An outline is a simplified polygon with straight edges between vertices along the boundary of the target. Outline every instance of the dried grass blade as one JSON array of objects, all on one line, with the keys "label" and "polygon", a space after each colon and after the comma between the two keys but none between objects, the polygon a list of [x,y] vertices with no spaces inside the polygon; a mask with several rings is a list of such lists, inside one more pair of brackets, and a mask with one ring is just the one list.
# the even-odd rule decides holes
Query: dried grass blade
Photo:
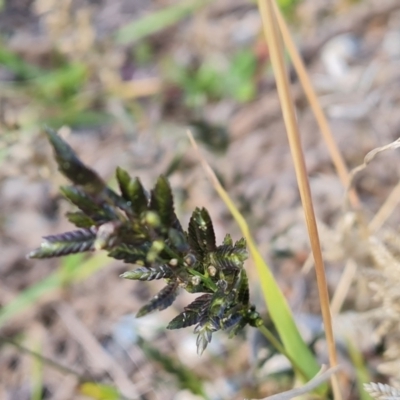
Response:
[{"label": "dried grass blade", "polygon": [[261,400],[288,400],[307,394],[315,389],[324,382],[328,380],[334,374],[340,369],[340,365],[335,367],[327,370],[325,366],[323,366],[319,372],[315,377],[302,387],[293,389],[291,390],[267,397]]},{"label": "dried grass blade", "polygon": [[353,259],[349,259],[345,267],[335,291],[331,301],[331,312],[333,316],[338,315],[346,298],[348,292],[352,284],[357,272],[357,265]]},{"label": "dried grass blade", "polygon": [[362,354],[355,344],[348,340],[347,341],[347,349],[354,367],[355,367],[356,377],[357,386],[360,400],[372,400],[371,396],[368,392],[364,390],[364,385],[369,382],[371,378],[365,361],[363,358]]},{"label": "dried grass blade", "polygon": [[178,3],[173,4],[164,8],[145,15],[141,18],[127,24],[118,30],[116,36],[116,42],[123,44],[130,44],[169,27],[177,23],[197,10],[207,4],[208,1],[200,0],[185,0]]},{"label": "dried grass blade", "polygon": [[[400,182],[395,187],[373,219],[370,222],[368,226],[370,232],[372,233],[377,231],[383,224],[393,211],[399,201],[400,197]],[[350,191],[354,183],[355,176],[360,172],[364,170],[373,159],[380,153],[389,150],[394,150],[400,148],[400,137],[394,141],[386,145],[378,147],[368,152],[364,158],[364,162],[360,165],[353,169],[350,173],[350,181],[347,190]]]},{"label": "dried grass blade", "polygon": [[[330,363],[332,367],[337,366],[337,359],[330,312],[329,305],[329,300],[324,265],[314,211],[303,152],[300,139],[295,112],[293,100],[290,92],[288,79],[283,56],[283,47],[279,34],[273,2],[272,0],[258,0],[259,9],[261,14],[264,30],[268,45],[272,64],[276,79],[278,92],[282,107],[283,116],[288,136],[291,152],[295,167],[296,175],[310,239],[312,251],[314,256],[316,273],[322,313],[325,329]],[[334,375],[331,380],[334,393],[334,399],[342,399],[338,382]]]},{"label": "dried grass blade", "polygon": [[[318,99],[303,61],[294,43],[287,25],[279,8],[274,1],[274,9],[281,34],[301,84],[308,100],[328,149],[333,163],[340,179],[345,187],[348,187],[350,180],[350,176],[346,165],[339,149],[332,134],[329,124]],[[360,204],[356,191],[353,189],[348,192],[350,204],[355,208],[359,208]]]},{"label": "dried grass blade", "polygon": [[368,225],[369,231],[373,233],[379,230],[384,223],[389,217],[393,212],[400,200],[400,181],[394,188],[373,218]]},{"label": "dried grass blade", "polygon": [[364,158],[364,162],[360,165],[353,169],[350,173],[350,181],[348,189],[349,191],[352,186],[353,185],[355,176],[360,172],[365,169],[372,160],[380,153],[387,150],[393,150],[399,148],[400,148],[400,138],[399,138],[394,141],[386,145],[378,147],[374,149],[367,153],[367,154]]}]

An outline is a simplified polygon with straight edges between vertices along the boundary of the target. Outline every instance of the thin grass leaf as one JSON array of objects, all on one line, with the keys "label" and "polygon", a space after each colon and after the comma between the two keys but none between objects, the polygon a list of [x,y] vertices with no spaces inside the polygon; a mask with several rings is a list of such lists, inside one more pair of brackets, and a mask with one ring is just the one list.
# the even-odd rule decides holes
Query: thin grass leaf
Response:
[{"label": "thin grass leaf", "polygon": [[100,127],[105,125],[111,122],[112,118],[109,114],[100,111],[82,110],[73,107],[69,108],[63,108],[56,111],[54,116],[44,116],[43,123],[56,128],[60,128],[63,126],[69,126],[72,128],[80,128],[89,127],[93,130],[93,127]]},{"label": "thin grass leaf", "polygon": [[100,384],[96,382],[83,382],[79,387],[79,393],[91,399],[98,400],[120,400],[121,396],[116,388],[110,385]]},{"label": "thin grass leaf", "polygon": [[28,258],[45,258],[58,257],[76,253],[94,250],[94,245],[97,230],[94,227],[89,229],[81,229],[56,235],[47,236],[43,238],[44,240],[39,248],[34,250],[28,254]]},{"label": "thin grass leaf", "polygon": [[209,165],[199,152],[197,145],[189,131],[189,137],[193,145],[199,153],[200,160],[216,191],[224,202],[239,226],[245,239],[257,270],[264,298],[270,312],[271,317],[278,332],[284,346],[290,356],[298,361],[298,366],[306,377],[310,379],[318,372],[319,368],[317,361],[301,336],[294,321],[290,308],[279,286],[266,263],[264,261],[253,239],[246,221],[220,183]]},{"label": "thin grass leaf", "polygon": [[24,80],[31,79],[38,76],[45,74],[46,72],[38,67],[34,66],[30,63],[26,62],[13,51],[6,49],[3,43],[0,43],[0,64],[8,69],[14,73],[19,80]]},{"label": "thin grass leaf", "polygon": [[324,382],[331,379],[332,375],[336,373],[340,370],[340,366],[333,367],[327,370],[323,365],[319,373],[315,375],[312,379],[302,386],[264,398],[263,400],[290,400],[300,398],[308,398],[314,396],[308,396],[308,394],[320,387],[325,386]]},{"label": "thin grass leaf", "polygon": [[349,339],[346,342],[349,355],[352,362],[355,368],[356,374],[356,378],[358,393],[359,393],[357,397],[361,400],[370,400],[372,399],[371,395],[364,390],[364,386],[366,383],[371,381],[371,378],[361,352],[359,350]]},{"label": "thin grass leaf", "polygon": [[66,108],[70,107],[68,103],[71,98],[77,94],[82,86],[85,85],[88,75],[88,67],[86,64],[75,62],[71,62],[52,70],[47,70],[45,73],[38,76],[30,82],[37,98],[45,102],[53,102],[58,100],[62,105],[66,104]]},{"label": "thin grass leaf", "polygon": [[152,312],[156,310],[161,311],[169,307],[173,303],[177,296],[179,287],[177,282],[173,282],[165,287],[147,304],[140,309],[136,315],[137,319]]},{"label": "thin grass leaf", "polygon": [[56,160],[60,171],[63,174],[75,184],[83,186],[87,192],[94,194],[99,194],[106,186],[102,179],[98,176],[96,172],[84,165],[79,159],[74,151],[57,133],[50,129],[46,129],[46,132],[54,151]]},{"label": "thin grass leaf", "polygon": [[[43,391],[44,387],[43,376],[43,360],[39,357],[33,358],[31,376],[32,391],[31,400],[43,400]],[[34,350],[37,354],[41,356],[42,349],[40,348],[42,347],[40,343],[37,343]]]},{"label": "thin grass leaf", "polygon": [[158,32],[170,26],[175,24],[184,18],[188,16],[207,3],[205,0],[194,0],[189,1],[185,0],[177,4],[174,4],[161,10],[153,12],[136,21],[130,23],[119,29],[116,38],[117,42],[123,44],[129,44],[144,38],[145,37]]}]

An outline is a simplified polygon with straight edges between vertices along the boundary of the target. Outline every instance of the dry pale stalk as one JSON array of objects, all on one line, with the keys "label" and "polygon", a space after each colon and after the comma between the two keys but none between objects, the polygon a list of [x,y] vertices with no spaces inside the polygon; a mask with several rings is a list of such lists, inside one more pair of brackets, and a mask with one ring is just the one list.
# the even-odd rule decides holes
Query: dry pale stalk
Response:
[{"label": "dry pale stalk", "polygon": [[371,233],[378,231],[384,223],[389,217],[397,206],[400,200],[400,181],[394,188],[381,207],[369,224],[368,227]]},{"label": "dry pale stalk", "polygon": [[[295,168],[302,203],[314,258],[319,293],[322,313],[325,329],[328,348],[330,364],[332,368],[337,365],[337,359],[329,306],[329,298],[327,288],[324,265],[314,211],[311,195],[303,152],[301,146],[300,137],[295,112],[293,100],[290,91],[288,78],[283,56],[283,48],[274,11],[274,5],[272,0],[258,0],[258,4],[262,19],[264,31],[267,41],[273,68],[275,74],[278,92],[282,108],[283,115]],[[335,400],[342,399],[337,378],[333,374],[331,381]]]},{"label": "dry pale stalk", "polygon": [[331,301],[331,312],[333,316],[338,315],[346,298],[348,292],[353,282],[355,276],[357,272],[357,265],[353,259],[349,259],[346,265]]},{"label": "dry pale stalk", "polygon": [[[303,61],[294,43],[287,25],[280,11],[275,2],[273,2],[278,24],[282,37],[302,86],[314,114],[323,137],[327,145],[331,158],[339,177],[346,188],[349,186],[350,180],[349,173],[340,151],[336,143],[327,120],[312,84]],[[359,208],[360,201],[353,187],[348,193],[350,202],[353,208]]]},{"label": "dry pale stalk", "polygon": [[120,392],[126,396],[140,396],[135,385],[129,378],[124,370],[103,348],[92,334],[77,317],[73,309],[65,304],[60,304],[57,308],[58,313],[73,337],[80,343],[92,360],[93,364],[98,368],[109,373]]},{"label": "dry pale stalk", "polygon": [[308,393],[315,389],[327,380],[334,374],[337,373],[341,366],[337,366],[333,368],[328,369],[323,365],[321,369],[317,375],[303,386],[298,388],[293,389],[289,391],[284,392],[264,398],[263,400],[290,400],[299,397]]}]

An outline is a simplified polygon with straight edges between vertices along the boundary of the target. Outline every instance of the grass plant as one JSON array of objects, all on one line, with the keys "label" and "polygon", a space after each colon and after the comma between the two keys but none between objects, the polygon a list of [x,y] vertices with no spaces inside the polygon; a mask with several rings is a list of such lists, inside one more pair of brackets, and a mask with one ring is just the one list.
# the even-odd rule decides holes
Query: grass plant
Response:
[{"label": "grass plant", "polygon": [[[319,368],[317,363],[310,350],[304,342],[298,331],[289,307],[285,298],[268,266],[263,259],[253,239],[246,221],[220,183],[214,172],[204,158],[200,154],[200,159],[203,167],[211,181],[215,189],[224,202],[239,226],[247,243],[259,276],[264,298],[269,310],[271,317],[280,336],[283,346],[275,346],[279,352],[286,355],[297,368],[303,379],[310,379],[318,372]],[[272,343],[270,332],[263,326],[259,327],[264,336]],[[198,150],[197,145],[192,136],[189,132],[189,137],[194,147]]]},{"label": "grass plant", "polygon": [[259,328],[277,349],[289,358],[297,372],[305,379],[310,379],[316,374],[317,364],[298,332],[284,297],[258,252],[242,218],[225,192],[225,198],[236,216],[240,218],[251,251],[261,272],[263,290],[272,307],[270,311],[285,347],[269,332],[255,308],[249,302],[249,287],[243,263],[247,257],[246,240],[242,239],[234,244],[228,234],[221,246],[216,246],[212,222],[206,210],[196,208],[190,221],[188,231],[184,231],[174,211],[172,193],[166,178],[160,177],[150,195],[145,192],[138,178],[133,179],[122,169],[117,169],[117,178],[121,192],[120,196],[105,185],[99,176],[79,160],[71,148],[56,133],[47,130],[60,171],[75,184],[62,187],[62,194],[80,210],[66,214],[69,220],[77,226],[79,230],[46,237],[39,248],[28,254],[32,258],[48,258],[102,249],[107,251],[109,256],[126,262],[143,265],[135,270],[125,272],[121,278],[145,281],[164,278],[168,284],[146,305],[138,311],[137,318],[157,310],[161,311],[173,304],[180,287],[191,293],[204,293],[170,322],[167,329],[175,329],[195,325],[198,353],[203,353],[215,331],[225,330],[233,337],[247,324]]}]

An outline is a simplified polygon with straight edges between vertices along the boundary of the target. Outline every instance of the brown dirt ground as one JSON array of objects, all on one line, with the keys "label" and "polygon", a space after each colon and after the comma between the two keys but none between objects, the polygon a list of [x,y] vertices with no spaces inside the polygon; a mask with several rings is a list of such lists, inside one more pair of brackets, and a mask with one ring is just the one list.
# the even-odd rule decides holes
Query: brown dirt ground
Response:
[{"label": "brown dirt ground", "polygon": [[[123,393],[138,393],[129,398],[156,399],[190,399],[192,395],[179,389],[173,377],[165,372],[156,361],[149,359],[134,341],[136,333],[178,358],[207,383],[207,391],[212,399],[227,399],[269,395],[285,388],[285,379],[267,379],[265,372],[254,373],[254,354],[260,351],[257,337],[249,331],[247,340],[241,337],[229,340],[222,334],[215,335],[211,348],[200,358],[195,353],[194,336],[189,329],[181,332],[167,332],[162,328],[191,297],[183,294],[174,308],[138,321],[133,318],[135,311],[157,290],[157,284],[139,284],[119,279],[126,266],[111,260],[107,266],[83,281],[49,293],[9,320],[0,330],[3,336],[16,338],[23,345],[98,382],[115,384]],[[221,154],[203,147],[203,153],[221,177],[230,195],[243,212],[266,260],[270,263],[293,309],[304,318],[320,314],[314,272],[303,274],[301,269],[309,253],[309,245],[290,154],[277,96],[269,75],[263,74],[255,100],[245,104],[224,100],[203,105],[200,116],[208,122],[228,126],[229,148]],[[378,16],[362,26],[356,26],[316,49],[307,65],[339,147],[349,168],[359,165],[370,149],[390,143],[400,136],[400,14],[398,10]],[[148,188],[170,165],[177,153],[183,158],[169,178],[177,199],[177,212],[185,225],[194,206],[205,206],[212,214],[218,241],[228,232],[238,239],[240,232],[203,172],[185,134],[187,110],[177,101],[171,114],[166,114],[173,100],[156,96],[140,102],[146,116],[133,132],[127,132],[119,120],[99,129],[65,130],[69,142],[83,160],[107,179],[111,179],[117,164],[140,177]],[[15,138],[7,143],[7,155],[0,170],[0,305],[4,307],[24,290],[49,276],[60,264],[59,260],[39,261],[26,259],[25,255],[39,244],[42,236],[71,229],[62,214],[70,208],[56,193],[63,179],[56,170],[49,147],[42,134],[19,135],[17,130]],[[203,58],[231,52],[242,44],[233,38],[233,32],[269,56],[259,37],[260,25],[254,4],[239,0],[232,2],[218,0],[211,6],[154,39],[159,42],[159,53],[186,54]],[[338,223],[344,219],[344,189],[335,172],[326,147],[298,82],[292,84],[317,218],[334,232],[339,232]],[[341,32],[341,22],[350,15],[356,16],[366,1],[352,7],[345,1],[323,1],[317,6],[312,0],[301,3],[293,30],[304,51],[311,48],[316,39],[331,31]],[[398,150],[381,153],[355,181],[367,221],[377,212],[399,179]],[[35,359],[12,346],[4,344],[0,347],[0,399],[23,400],[32,398],[32,377],[35,366]],[[76,1],[75,8],[91,7],[98,35],[104,37],[140,13],[144,2],[104,1],[98,2]],[[32,11],[35,1],[9,1],[0,15],[0,28],[15,42],[26,35],[41,40],[41,17]],[[78,378],[45,364],[43,369],[44,399],[85,399],[76,392]],[[370,307],[370,303],[359,298],[371,296],[357,286],[351,288],[345,308],[357,312]],[[326,266],[329,290],[334,293],[345,264],[334,257]],[[380,357],[367,337],[364,352],[373,377]],[[253,265],[250,259],[247,266],[251,280],[252,298],[262,309],[262,301]],[[354,378],[354,370],[343,352],[348,382],[343,388],[350,397],[355,395],[350,383]],[[400,216],[396,210],[387,223],[393,230],[398,227]],[[33,49],[19,49],[27,58],[36,56]],[[151,11],[167,2],[155,1],[147,4]],[[323,350],[319,355],[322,361],[326,355]],[[17,111],[21,105],[12,103]]]}]

